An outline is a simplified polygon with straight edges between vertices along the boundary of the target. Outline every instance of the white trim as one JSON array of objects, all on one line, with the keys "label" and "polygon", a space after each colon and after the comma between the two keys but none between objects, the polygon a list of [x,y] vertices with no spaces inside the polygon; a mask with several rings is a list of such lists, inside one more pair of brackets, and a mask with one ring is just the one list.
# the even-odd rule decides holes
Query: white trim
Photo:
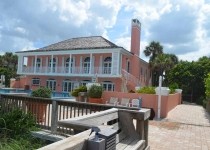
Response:
[{"label": "white trim", "polygon": [[71,73],[72,67],[71,68],[72,64],[72,60],[71,62],[72,56],[72,54],[70,54],[69,59],[69,73]]},{"label": "white trim", "polygon": [[91,50],[87,49],[79,50],[65,50],[49,51],[33,52],[28,51],[19,53],[16,54],[19,56],[28,56],[41,55],[45,56],[43,55],[63,55],[68,54],[66,55],[73,54],[86,54],[91,53],[96,54],[111,53],[114,51],[114,52],[118,52],[123,51],[128,52],[129,55],[130,52],[122,48],[111,48],[109,49],[99,49]]},{"label": "white trim", "polygon": [[90,57],[90,63],[89,74],[93,73],[92,72],[92,61],[93,57],[91,52]]},{"label": "white trim", "polygon": [[34,74],[36,72],[37,66],[36,67],[37,63],[37,55],[35,55],[35,60],[34,64],[35,62],[34,67]]}]

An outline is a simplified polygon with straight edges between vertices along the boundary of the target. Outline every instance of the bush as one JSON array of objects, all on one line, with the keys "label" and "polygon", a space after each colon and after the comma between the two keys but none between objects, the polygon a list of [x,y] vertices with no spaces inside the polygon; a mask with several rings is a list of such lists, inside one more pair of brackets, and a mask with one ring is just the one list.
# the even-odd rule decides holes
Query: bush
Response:
[{"label": "bush", "polygon": [[141,93],[150,94],[155,94],[155,87],[144,87],[140,88],[138,91],[137,89],[137,93]]},{"label": "bush", "polygon": [[81,86],[79,87],[74,89],[71,93],[72,96],[77,97],[78,97],[79,93],[82,92],[87,92],[87,87],[85,86]]},{"label": "bush", "polygon": [[0,114],[0,149],[5,150],[9,149],[10,150],[20,150],[37,149],[46,145],[42,140],[34,138],[31,134],[30,131],[33,130],[37,130],[34,118],[33,117],[31,114],[25,114],[22,110],[18,109],[16,109],[4,114],[1,111]]},{"label": "bush", "polygon": [[179,87],[177,83],[173,83],[169,85],[170,93],[170,94],[174,94],[175,93],[175,89],[178,89]]},{"label": "bush", "polygon": [[51,94],[52,92],[49,88],[43,87],[41,87],[37,89],[32,91],[31,96],[34,97],[51,98]]},{"label": "bush", "polygon": [[0,117],[0,125],[1,129],[5,129],[4,130],[0,130],[0,133],[5,135],[5,134],[10,137],[13,137],[24,134],[31,132],[29,131],[34,128],[36,124],[35,125],[35,121],[33,117],[29,112],[29,114],[25,114],[22,110],[18,109],[11,111],[5,114],[2,114]]},{"label": "bush", "polygon": [[206,98],[210,98],[210,73],[209,73],[207,78],[205,80],[205,90]]},{"label": "bush", "polygon": [[101,98],[103,90],[103,87],[101,85],[97,85],[93,84],[88,91],[88,96],[91,98]]}]

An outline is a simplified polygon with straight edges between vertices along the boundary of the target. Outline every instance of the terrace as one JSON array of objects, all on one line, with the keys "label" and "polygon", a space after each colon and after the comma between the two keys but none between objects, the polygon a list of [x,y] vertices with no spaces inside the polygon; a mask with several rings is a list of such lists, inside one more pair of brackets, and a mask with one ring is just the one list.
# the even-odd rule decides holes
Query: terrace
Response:
[{"label": "terrace", "polygon": [[[99,112],[113,108],[113,106],[101,104],[96,104],[81,102],[71,101],[67,101],[55,99],[49,99],[37,98],[25,96],[14,95],[0,94],[0,106],[2,113],[6,113],[14,109],[14,108],[18,108],[22,109],[25,113],[32,112],[34,115],[38,126],[42,129],[46,130],[49,134],[41,135],[41,137],[48,138],[52,135],[56,135],[57,137],[59,138],[51,138],[55,141],[64,139],[66,137],[71,137],[77,133],[74,127],[64,127],[58,124],[59,121],[62,120],[74,118]],[[136,129],[135,129],[137,133],[141,134],[141,140],[145,141],[143,145],[143,149],[147,147],[148,139],[147,140],[148,135],[148,131],[146,130],[148,127],[148,122],[149,116],[147,114],[151,112],[148,110],[146,117],[144,117],[144,109],[136,108],[122,107],[114,106],[118,109],[120,109],[137,112],[141,114],[140,117],[136,116],[132,119],[136,120]],[[63,135],[58,137],[57,135]],[[147,122],[146,124],[143,122]]]}]

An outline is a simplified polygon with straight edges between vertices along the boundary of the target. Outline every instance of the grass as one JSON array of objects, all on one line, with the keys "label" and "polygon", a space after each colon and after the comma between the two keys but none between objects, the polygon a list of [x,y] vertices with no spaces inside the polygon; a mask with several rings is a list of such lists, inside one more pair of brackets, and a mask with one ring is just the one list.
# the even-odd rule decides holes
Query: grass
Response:
[{"label": "grass", "polygon": [[39,139],[34,138],[31,134],[30,131],[34,130],[38,130],[37,129],[34,118],[33,117],[31,114],[26,114],[21,110],[14,110],[7,113],[4,113],[0,112],[0,150],[30,150],[37,149],[46,145],[45,141],[43,141]]}]

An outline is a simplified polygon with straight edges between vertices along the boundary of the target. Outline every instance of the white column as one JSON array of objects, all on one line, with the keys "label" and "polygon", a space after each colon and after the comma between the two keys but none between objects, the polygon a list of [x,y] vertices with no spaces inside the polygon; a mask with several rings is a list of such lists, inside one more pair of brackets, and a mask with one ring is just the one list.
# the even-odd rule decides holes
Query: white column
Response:
[{"label": "white column", "polygon": [[18,57],[18,70],[20,71],[17,71],[22,73],[23,72],[22,68],[23,64],[23,56],[22,55]]},{"label": "white column", "polygon": [[37,59],[37,55],[35,55],[35,59],[34,63],[35,61],[34,68],[34,73],[36,73],[36,69]]},{"label": "white column", "polygon": [[162,80],[162,76],[159,76],[159,88],[158,101],[158,119],[160,119],[161,105],[161,94]]},{"label": "white column", "polygon": [[71,69],[72,63],[71,58],[72,60],[72,54],[70,54],[69,57],[70,58],[69,61],[69,73],[71,73],[72,67]]},{"label": "white column", "polygon": [[62,71],[59,73],[66,73],[65,70],[66,72],[65,67],[65,60],[63,55],[62,57],[62,61],[61,65],[63,66],[60,67],[60,71]]},{"label": "white column", "polygon": [[51,71],[50,71],[52,74],[53,70],[53,55],[51,55]]},{"label": "white column", "polygon": [[91,52],[90,57],[90,63],[89,74],[93,73],[92,72],[92,57],[93,59],[92,54]]},{"label": "white column", "polygon": [[82,73],[83,65],[82,67],[83,57],[81,55],[80,60],[80,73]]},{"label": "white column", "polygon": [[103,74],[103,56],[101,54],[100,59],[99,70],[99,74]]},{"label": "white column", "polygon": [[45,59],[46,62],[44,63],[46,63],[45,68],[45,72],[48,72],[49,63],[48,65],[49,62],[48,57],[48,55]]}]

